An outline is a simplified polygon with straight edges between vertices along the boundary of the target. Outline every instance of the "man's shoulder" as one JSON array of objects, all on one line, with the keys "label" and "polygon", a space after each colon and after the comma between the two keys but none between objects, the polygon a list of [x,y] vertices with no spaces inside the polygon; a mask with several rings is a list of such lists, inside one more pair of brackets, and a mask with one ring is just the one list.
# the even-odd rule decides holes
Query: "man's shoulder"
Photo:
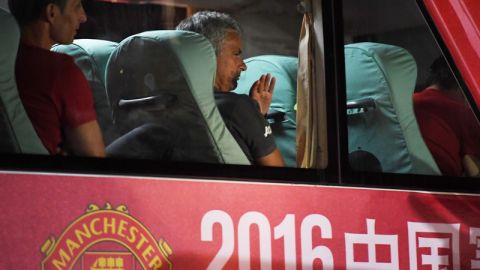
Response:
[{"label": "man's shoulder", "polygon": [[413,102],[416,110],[417,109],[423,108],[427,110],[432,110],[436,108],[446,114],[455,112],[459,113],[466,110],[469,110],[468,106],[464,103],[449,96],[443,91],[436,89],[428,88],[418,93],[415,93],[413,97]]},{"label": "man's shoulder", "polygon": [[88,83],[80,68],[75,63],[73,57],[68,55],[33,46],[23,45],[18,49],[21,54],[17,62],[19,69],[17,69],[17,74],[21,74],[21,78],[25,80],[30,78],[40,85],[42,85],[45,90],[58,96],[73,96],[84,95],[83,91],[87,91],[89,87]]},{"label": "man's shoulder", "polygon": [[79,71],[80,70],[78,66],[76,65],[74,60],[71,56],[66,54],[49,51],[49,62],[54,65],[63,72]]},{"label": "man's shoulder", "polygon": [[46,67],[48,72],[65,72],[74,69],[74,70],[78,69],[72,57],[66,54],[59,53],[38,47],[22,44],[19,48],[19,54],[23,62],[28,62],[33,63],[41,67]]},{"label": "man's shoulder", "polygon": [[229,119],[235,122],[240,126],[249,125],[253,122],[263,121],[264,119],[260,112],[259,108],[257,104],[253,99],[246,95],[233,93],[227,92],[229,93],[215,93],[215,98],[217,106],[224,119]]}]

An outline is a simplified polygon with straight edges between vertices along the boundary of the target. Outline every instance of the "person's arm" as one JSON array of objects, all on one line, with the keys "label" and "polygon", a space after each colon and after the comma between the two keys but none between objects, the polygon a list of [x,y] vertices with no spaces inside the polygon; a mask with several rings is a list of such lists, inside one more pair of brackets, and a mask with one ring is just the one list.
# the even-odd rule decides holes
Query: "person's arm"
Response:
[{"label": "person's arm", "polygon": [[279,167],[283,167],[285,166],[282,155],[281,155],[280,151],[276,148],[273,152],[263,157],[258,158],[254,161],[258,164],[256,165],[265,166]]},{"label": "person's arm", "polygon": [[78,156],[105,157],[105,148],[100,128],[96,120],[82,124],[75,128],[65,128],[66,140],[66,144],[67,151],[73,155]]},{"label": "person's arm", "polygon": [[73,58],[65,55],[65,59],[63,59],[63,68],[61,76],[58,76],[56,84],[55,92],[59,100],[59,111],[61,111],[61,126],[64,134],[62,151],[68,154],[78,156],[105,157],[105,148],[101,130],[97,121],[96,110],[95,112],[93,93],[88,82],[79,67],[74,63]]}]

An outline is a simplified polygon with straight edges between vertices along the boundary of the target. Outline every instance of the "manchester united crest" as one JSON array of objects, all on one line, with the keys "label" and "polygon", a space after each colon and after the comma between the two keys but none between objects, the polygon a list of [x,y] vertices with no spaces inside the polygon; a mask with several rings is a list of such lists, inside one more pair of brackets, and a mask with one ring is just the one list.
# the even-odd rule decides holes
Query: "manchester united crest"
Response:
[{"label": "manchester united crest", "polygon": [[162,270],[172,269],[172,264],[168,258],[173,252],[163,239],[157,240],[137,219],[130,215],[126,206],[113,207],[107,203],[102,209],[96,205],[90,205],[85,213],[69,225],[57,239],[53,235],[42,245],[41,250],[46,256],[41,265],[42,270]]}]

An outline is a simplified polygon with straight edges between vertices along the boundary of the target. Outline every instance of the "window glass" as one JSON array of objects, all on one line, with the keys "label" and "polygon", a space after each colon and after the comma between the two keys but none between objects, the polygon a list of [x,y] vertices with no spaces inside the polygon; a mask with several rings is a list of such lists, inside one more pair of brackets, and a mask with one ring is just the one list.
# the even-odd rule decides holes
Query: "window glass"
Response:
[{"label": "window glass", "polygon": [[[108,158],[145,159],[179,161],[236,164],[269,165],[271,154],[279,151],[286,167],[296,167],[296,86],[298,45],[302,16],[297,10],[295,2],[277,1],[268,5],[250,1],[169,1],[165,4],[161,1],[127,1],[67,0],[59,16],[56,31],[63,31],[62,25],[76,33],[74,43],[57,35],[50,37],[54,44],[51,51],[72,56],[88,84],[81,79],[78,70],[74,70],[76,81],[66,83],[72,85],[70,94],[59,92],[47,97],[47,109],[31,110],[35,106],[24,101],[26,94],[19,91],[30,130],[24,134],[39,134],[35,144],[38,150],[30,150],[31,137],[5,152],[78,156],[101,156],[102,153],[86,150],[80,146],[86,144],[93,149],[99,145],[94,138],[99,128]],[[214,10],[230,14],[240,25],[240,44],[225,63],[217,61],[222,55],[208,47],[211,43],[195,35],[161,30],[174,30],[182,20],[202,10]],[[272,143],[261,147],[258,139],[237,133],[235,124],[221,125],[228,116],[216,109],[219,98],[204,94],[206,89],[211,89],[219,74],[230,59],[245,67],[236,67],[232,90],[238,95],[243,95],[244,106],[233,114],[239,122],[259,122],[256,133],[269,138]],[[266,108],[250,96],[254,96],[253,86],[263,73],[275,77],[275,88]],[[51,82],[56,72],[67,72],[67,68],[38,72],[39,68],[28,71],[17,64],[16,73],[23,72],[23,76],[16,75],[18,88],[32,87],[27,76],[33,75]],[[264,75],[261,91],[273,87],[273,81]],[[30,50],[24,61],[29,62],[44,51]],[[59,112],[59,119],[50,119],[51,112]],[[250,117],[244,112],[248,109],[254,111],[255,117]],[[39,123],[52,122],[49,127],[39,128]],[[59,127],[61,131],[52,136],[49,132]],[[81,97],[76,97],[77,88],[83,88]],[[46,140],[57,137],[55,143],[47,144]],[[228,46],[225,35],[222,49]],[[89,124],[96,119],[98,128]],[[28,40],[22,37],[22,46],[31,44],[23,44]],[[20,47],[22,57],[26,49]],[[30,24],[21,24],[22,29]],[[35,60],[40,67],[42,62]],[[64,115],[64,111],[73,113]],[[87,88],[93,91],[86,93]]]},{"label": "window glass", "polygon": [[478,156],[480,152],[480,144],[477,139],[480,134],[479,124],[466,99],[463,91],[457,81],[462,79],[454,76],[451,67],[454,61],[447,61],[431,32],[425,22],[415,1],[392,0],[380,1],[363,1],[345,0],[343,5],[344,21],[345,58],[347,98],[347,120],[350,164],[353,170],[398,173],[457,176],[478,176]]}]

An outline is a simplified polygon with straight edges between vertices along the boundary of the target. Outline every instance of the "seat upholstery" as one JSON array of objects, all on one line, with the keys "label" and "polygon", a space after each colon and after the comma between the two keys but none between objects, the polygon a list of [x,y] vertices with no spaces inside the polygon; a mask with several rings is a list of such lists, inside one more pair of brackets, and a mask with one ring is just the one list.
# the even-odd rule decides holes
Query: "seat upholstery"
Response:
[{"label": "seat upholstery", "polygon": [[412,98],[417,76],[417,69],[415,60],[405,49],[390,45],[374,43],[358,43],[345,46],[345,55],[347,100],[350,104],[368,99],[374,102],[370,109],[351,109],[348,114],[348,130],[349,152],[366,151],[374,155],[380,161],[383,172],[425,174],[441,174],[420,134],[413,110]]},{"label": "seat upholstery", "polygon": [[132,36],[122,41],[112,54],[108,62],[106,77],[108,99],[112,107],[114,125],[123,136],[106,148],[108,156],[154,159],[239,164],[249,164],[248,160],[226,127],[215,104],[213,92],[213,86],[216,64],[214,51],[209,41],[199,34],[182,31],[149,31]]},{"label": "seat upholstery", "polygon": [[0,148],[0,152],[39,154],[49,154],[37,135],[25,111],[22,103],[19,97],[15,76],[15,61],[17,53],[20,36],[20,31],[12,15],[6,11],[0,8],[0,24],[3,28],[0,32],[0,112],[0,134],[1,138]]},{"label": "seat upholstery", "polygon": [[250,88],[255,81],[259,79],[262,74],[269,73],[276,78],[276,84],[269,112],[269,119],[276,144],[282,155],[287,167],[296,167],[296,112],[294,108],[296,101],[296,83],[298,64],[298,58],[294,57],[273,55],[264,55],[262,56],[257,56],[246,59],[247,70],[241,74],[237,88],[233,91],[239,94],[249,94]]},{"label": "seat upholstery", "polygon": [[92,90],[94,100],[94,104],[97,114],[97,119],[102,132],[104,141],[106,145],[112,142],[117,136],[114,132],[110,106],[106,94],[105,74],[107,61],[113,51],[118,45],[118,43],[104,40],[86,39],[77,39],[72,44],[66,45],[57,45],[52,48],[52,51],[68,54],[74,58],[75,62],[80,68],[88,81]]}]

